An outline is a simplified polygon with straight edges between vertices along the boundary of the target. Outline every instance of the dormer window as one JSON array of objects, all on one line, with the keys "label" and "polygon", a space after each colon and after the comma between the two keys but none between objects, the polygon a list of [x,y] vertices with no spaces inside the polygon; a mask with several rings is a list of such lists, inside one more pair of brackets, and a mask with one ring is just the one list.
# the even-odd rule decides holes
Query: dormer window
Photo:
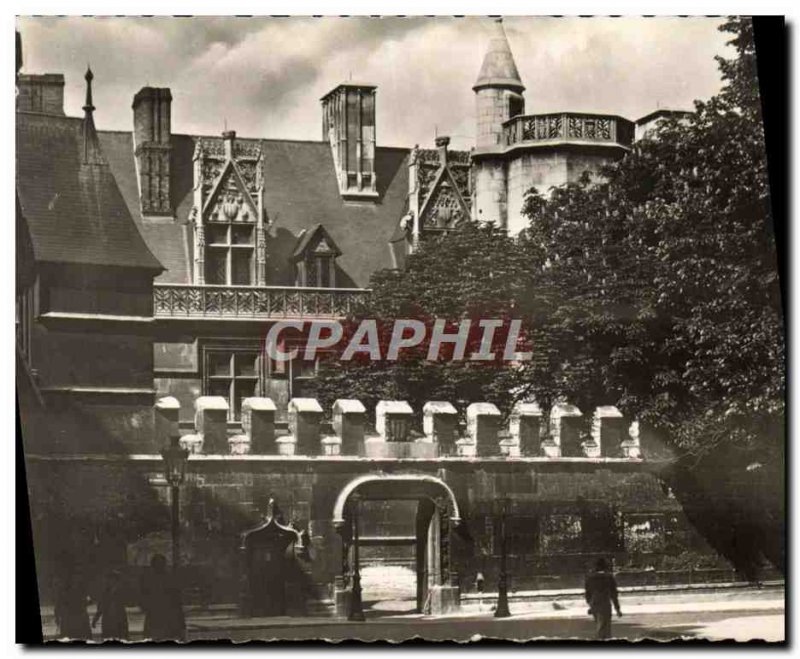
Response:
[{"label": "dormer window", "polygon": [[332,288],[336,286],[336,258],[341,255],[341,251],[322,225],[317,225],[313,228],[304,231],[299,237],[297,246],[294,251],[292,258],[296,265],[297,273],[295,285],[305,287]]},{"label": "dormer window", "polygon": [[260,146],[251,142],[236,141],[235,131],[224,131],[221,140],[204,138],[197,142],[194,157],[194,204],[189,220],[194,228],[193,255],[194,259],[193,282],[200,285],[237,286],[266,286],[265,214],[263,208],[263,164]]},{"label": "dormer window", "polygon": [[[232,222],[230,218],[238,216],[238,202],[232,197],[231,200],[222,205],[222,211],[212,218],[205,226],[206,237],[205,280],[207,284],[234,285],[253,285],[255,278],[255,224],[246,222]],[[232,212],[225,212],[229,204]]]}]

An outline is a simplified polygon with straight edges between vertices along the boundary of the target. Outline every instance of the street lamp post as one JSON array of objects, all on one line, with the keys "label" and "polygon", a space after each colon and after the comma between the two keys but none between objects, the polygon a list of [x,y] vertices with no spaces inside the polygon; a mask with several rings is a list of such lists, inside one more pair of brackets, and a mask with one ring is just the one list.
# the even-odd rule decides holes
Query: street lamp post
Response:
[{"label": "street lamp post", "polygon": [[352,534],[353,546],[353,571],[351,601],[350,611],[348,619],[352,621],[365,621],[365,616],[363,611],[362,598],[362,592],[360,578],[359,547],[359,518],[360,498],[358,494],[354,494],[352,498],[352,516],[353,530]]},{"label": "street lamp post", "polygon": [[508,498],[503,498],[500,503],[500,540],[501,544],[500,548],[501,552],[500,557],[500,571],[498,589],[498,599],[494,617],[499,618],[510,617],[510,613],[508,603],[508,583],[506,559],[507,550],[506,543],[506,522],[507,510],[509,502]]},{"label": "street lamp post", "polygon": [[189,451],[180,446],[180,434],[175,434],[170,437],[170,446],[161,452],[165,467],[165,478],[170,487],[171,508],[172,562],[173,571],[177,572],[180,559],[180,486],[184,481]]}]

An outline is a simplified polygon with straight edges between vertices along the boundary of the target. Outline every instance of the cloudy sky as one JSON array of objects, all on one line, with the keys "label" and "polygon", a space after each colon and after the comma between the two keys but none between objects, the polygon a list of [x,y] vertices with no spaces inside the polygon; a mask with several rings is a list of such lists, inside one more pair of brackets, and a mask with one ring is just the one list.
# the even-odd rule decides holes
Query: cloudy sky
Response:
[{"label": "cloudy sky", "polygon": [[[243,136],[320,140],[320,97],[342,80],[367,81],[378,86],[378,144],[388,146],[432,145],[435,134],[450,134],[457,148],[468,148],[474,143],[474,83],[487,45],[491,18],[436,18],[20,18],[17,23],[23,39],[24,73],[62,72],[66,75],[65,102],[67,115],[82,115],[85,67],[89,62],[95,74],[94,91],[97,124],[100,128],[130,130],[132,95],[144,85],[171,87],[173,97],[173,132],[219,134],[225,124]],[[709,98],[720,86],[714,55],[730,56],[725,35],[718,32],[719,18],[536,18],[508,17],[503,21],[526,91],[526,109],[529,113],[565,110],[615,113],[635,119],[659,107],[691,109],[693,100]]]}]

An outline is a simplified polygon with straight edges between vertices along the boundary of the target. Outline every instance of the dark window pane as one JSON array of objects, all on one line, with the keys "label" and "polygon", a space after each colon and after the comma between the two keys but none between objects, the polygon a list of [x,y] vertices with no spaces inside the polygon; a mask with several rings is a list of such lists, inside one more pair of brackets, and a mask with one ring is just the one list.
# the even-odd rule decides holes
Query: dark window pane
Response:
[{"label": "dark window pane", "polygon": [[330,260],[327,258],[320,258],[318,266],[319,270],[319,277],[318,275],[319,286],[327,288],[332,286],[330,274]]},{"label": "dark window pane", "polygon": [[221,396],[228,400],[230,396],[230,380],[209,380],[209,388],[208,395],[215,396]]},{"label": "dark window pane", "polygon": [[241,353],[236,353],[234,357],[235,361],[235,374],[238,376],[253,376],[257,375],[257,365],[258,353],[245,352]]},{"label": "dark window pane", "polygon": [[228,244],[228,225],[222,224],[206,224],[205,236],[207,244]]},{"label": "dark window pane", "polygon": [[254,240],[254,225],[239,225],[234,225],[231,227],[232,235],[232,244],[253,244]]},{"label": "dark window pane", "polygon": [[236,380],[234,384],[234,418],[240,418],[243,399],[255,396],[256,381],[240,380]]},{"label": "dark window pane", "polygon": [[306,260],[306,284],[304,285],[314,287],[318,285],[318,259],[312,256]]},{"label": "dark window pane", "polygon": [[206,252],[206,274],[205,279],[207,284],[227,284],[226,265],[226,260],[227,250],[218,248],[208,248]]},{"label": "dark window pane", "polygon": [[232,255],[232,279],[231,284],[236,285],[252,285],[252,263],[253,251],[249,249],[234,249]]},{"label": "dark window pane", "polygon": [[230,353],[212,352],[208,354],[208,376],[231,376],[230,360],[231,356]]}]

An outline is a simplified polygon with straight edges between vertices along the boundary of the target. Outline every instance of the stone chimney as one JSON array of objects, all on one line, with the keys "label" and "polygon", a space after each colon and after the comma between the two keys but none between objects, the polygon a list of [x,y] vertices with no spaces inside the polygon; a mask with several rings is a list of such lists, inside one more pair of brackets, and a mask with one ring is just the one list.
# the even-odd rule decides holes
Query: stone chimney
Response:
[{"label": "stone chimney", "polygon": [[64,74],[19,74],[17,78],[17,110],[21,112],[34,112],[46,114],[64,116]]},{"label": "stone chimney", "polygon": [[134,152],[136,160],[142,215],[147,216],[171,216],[173,212],[170,191],[171,139],[171,93],[169,88],[143,87],[134,97],[132,106],[134,115]]},{"label": "stone chimney", "polygon": [[446,166],[447,162],[448,146],[450,142],[450,138],[447,136],[440,136],[435,138],[435,142],[438,152],[438,157],[440,166]]},{"label": "stone chimney", "polygon": [[222,135],[224,146],[224,151],[226,160],[232,160],[233,158],[234,145],[236,137],[236,131],[232,130],[227,130],[222,133]]},{"label": "stone chimney", "polygon": [[345,198],[356,199],[377,199],[375,164],[376,136],[375,115],[376,87],[372,85],[347,82],[339,85],[321,99],[323,114],[323,140],[330,143],[341,195]]}]

